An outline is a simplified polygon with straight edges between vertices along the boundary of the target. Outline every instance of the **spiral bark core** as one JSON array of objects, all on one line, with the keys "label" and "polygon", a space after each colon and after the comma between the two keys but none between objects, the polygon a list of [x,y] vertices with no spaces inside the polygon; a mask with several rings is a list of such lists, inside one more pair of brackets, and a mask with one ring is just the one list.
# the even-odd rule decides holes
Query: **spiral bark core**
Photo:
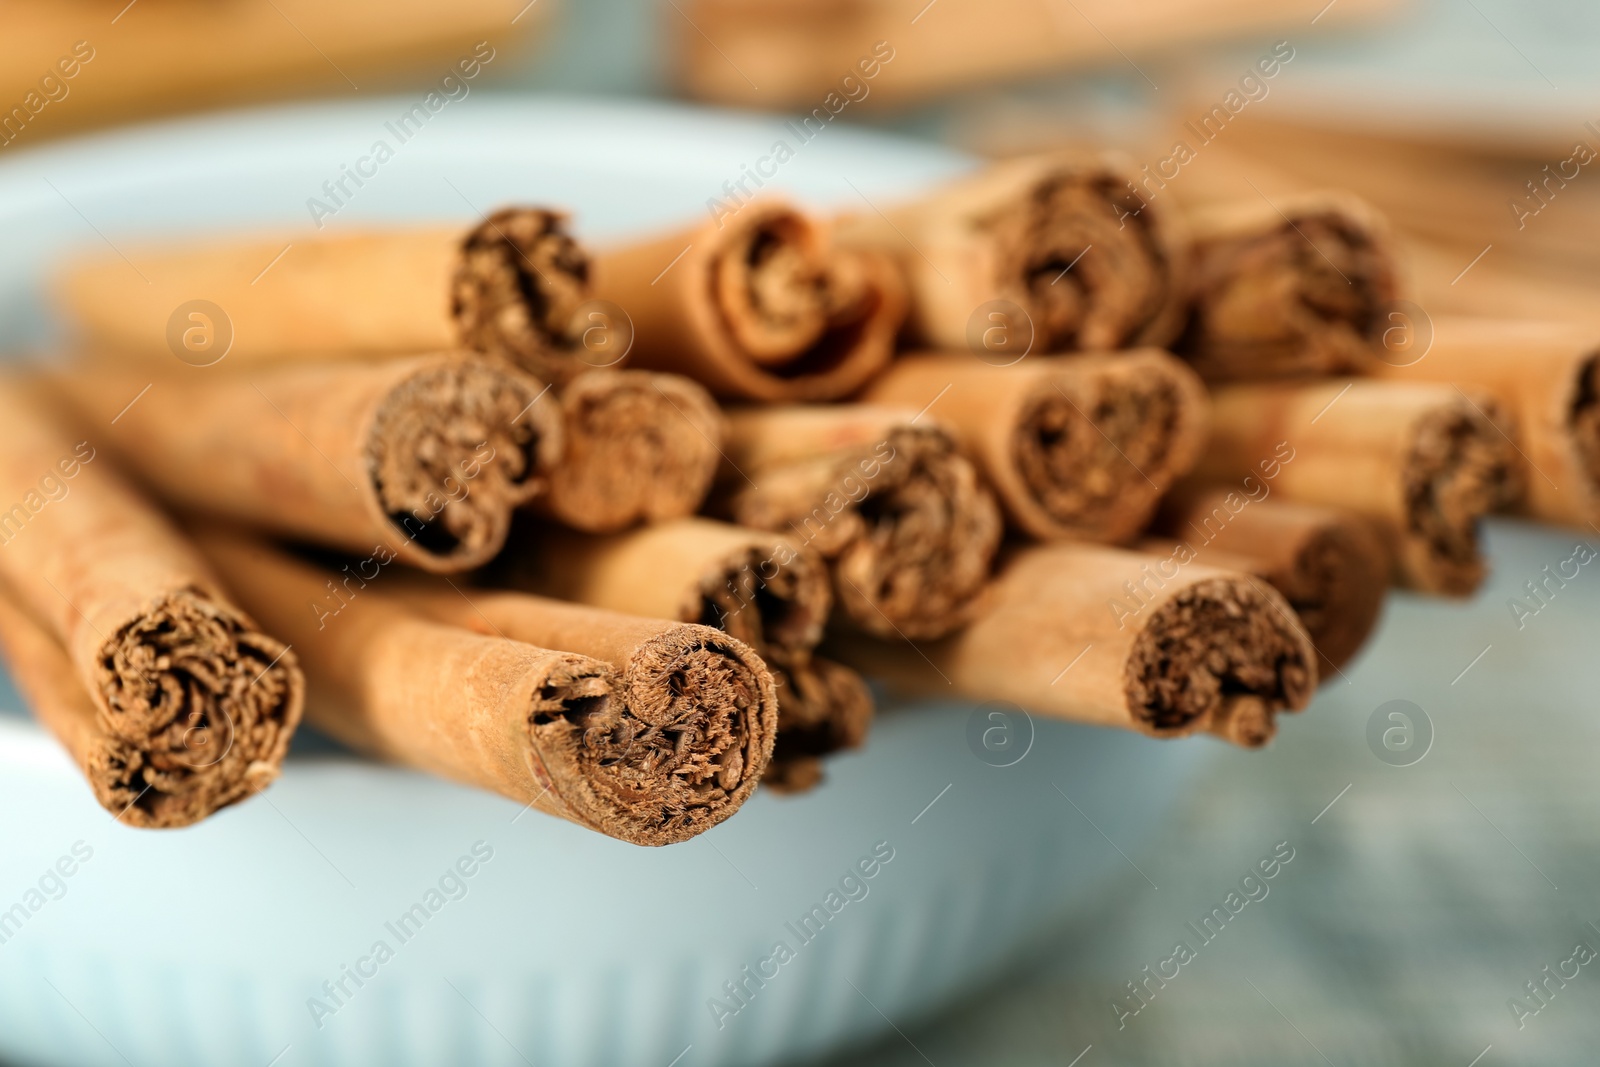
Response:
[{"label": "spiral bark core", "polygon": [[[1190,456],[1174,456],[1174,440],[1184,413],[1184,397],[1173,381],[1152,376],[1089,379],[1063,377],[1036,387],[1019,421],[1013,447],[1016,467],[1031,496],[1053,521],[1085,538],[1121,540],[1147,517],[1161,487],[1169,486],[1178,465],[1193,461]],[[1128,485],[1134,482],[1149,486],[1149,493],[1129,493]]]},{"label": "spiral bark core", "polygon": [[1479,549],[1477,525],[1481,517],[1515,500],[1520,493],[1514,446],[1495,424],[1506,417],[1487,400],[1476,406],[1464,400],[1456,405],[1431,409],[1413,427],[1411,443],[1402,473],[1406,521],[1401,551],[1404,561],[1429,578],[1438,591],[1459,594],[1471,592],[1482,580],[1486,569]]},{"label": "spiral bark core", "polygon": [[730,816],[755,788],[768,764],[777,727],[776,699],[771,678],[755,653],[741,643],[706,628],[669,630],[639,646],[622,679],[623,710],[605,723],[587,730],[573,752],[594,803],[603,812],[602,825],[622,825],[628,840],[655,845],[686,840]]},{"label": "spiral bark core", "polygon": [[538,406],[539,383],[519,374],[503,372],[469,359],[430,367],[401,381],[378,406],[366,443],[367,467],[382,510],[402,533],[430,555],[480,562],[505,541],[513,508],[542,492],[545,475],[563,435],[553,405]]},{"label": "spiral bark core", "polygon": [[590,261],[584,250],[565,230],[565,214],[534,208],[505,208],[489,216],[464,239],[452,283],[452,313],[461,344],[477,351],[500,356],[549,381],[560,382],[588,368],[578,355],[581,346],[572,329],[580,307],[589,299]]},{"label": "spiral bark core", "polygon": [[106,739],[90,762],[90,780],[101,803],[131,826],[166,827],[187,825],[263,789],[275,779],[300,713],[304,686],[291,651],[200,591],[191,588],[164,595],[103,644],[95,680],[104,702],[98,713]]},{"label": "spiral bark core", "polygon": [[1285,220],[1274,215],[1268,228],[1221,235],[1196,243],[1194,318],[1179,348],[1206,378],[1222,380],[1351,372],[1368,366],[1382,341],[1386,312],[1397,297],[1394,263],[1384,240],[1354,212],[1325,208],[1291,211]]},{"label": "spiral bark core", "polygon": [[1125,677],[1128,704],[1142,728],[1158,736],[1170,736],[1214,726],[1239,743],[1262,744],[1271,734],[1258,725],[1240,731],[1229,720],[1242,713],[1257,720],[1278,710],[1303,708],[1309,701],[1316,683],[1314,651],[1277,594],[1245,577],[1206,578],[1185,588],[1159,607],[1141,634],[1128,661]]},{"label": "spiral bark core", "polygon": [[552,471],[545,509],[564,524],[591,533],[615,532],[641,522],[657,523],[694,514],[708,493],[720,460],[718,444],[722,436],[722,418],[713,400],[701,386],[681,376],[634,371],[592,371],[574,378],[563,390],[559,402],[564,417],[565,447],[562,461]]},{"label": "spiral bark core", "polygon": [[1117,349],[1146,339],[1173,302],[1176,280],[1163,243],[1152,230],[1144,201],[1121,177],[1100,171],[1045,174],[1026,193],[985,220],[998,245],[996,286],[1000,292],[1017,294],[1034,327],[1034,350],[1048,352]]}]

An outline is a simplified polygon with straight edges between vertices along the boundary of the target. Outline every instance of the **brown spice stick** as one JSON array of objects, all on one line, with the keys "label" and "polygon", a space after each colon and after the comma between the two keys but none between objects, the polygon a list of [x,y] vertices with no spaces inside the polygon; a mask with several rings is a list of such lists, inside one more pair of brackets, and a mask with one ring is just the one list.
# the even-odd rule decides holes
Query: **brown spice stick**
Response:
[{"label": "brown spice stick", "polygon": [[1374,374],[1392,380],[1446,382],[1487,391],[1514,416],[1526,490],[1519,507],[1524,514],[1549,522],[1585,527],[1600,522],[1600,329],[1555,322],[1435,317],[1431,325],[1431,343],[1415,362],[1403,367],[1381,363]]},{"label": "brown spice stick", "polygon": [[98,802],[127,825],[154,828],[184,827],[258,792],[274,781],[302,710],[303,680],[293,653],[236,608],[183,537],[111,469],[110,460],[87,439],[78,442],[44,418],[39,399],[12,384],[0,388],[0,420],[6,427],[6,448],[0,451],[0,500],[11,504],[0,516],[0,578],[12,603],[0,619],[0,645],[36,712],[81,767]]},{"label": "brown spice stick", "polygon": [[1288,601],[1319,655],[1319,677],[1325,681],[1340,670],[1366,642],[1377,623],[1394,565],[1386,546],[1367,520],[1342,509],[1264,499],[1257,502],[1230,490],[1187,487],[1170,495],[1162,505],[1151,536],[1140,542],[1141,550],[1155,555],[1250,574],[1270,583]]},{"label": "brown spice stick", "polygon": [[1005,328],[1030,338],[1032,353],[1110,349],[1170,343],[1181,327],[1188,248],[1182,228],[1159,201],[1144,202],[1131,187],[1132,164],[1121,158],[1047,155],[992,164],[970,176],[889,210],[887,214],[863,213],[840,222],[840,242],[883,250],[897,258],[910,282],[912,298],[906,333],[913,344],[944,350],[970,350],[994,320],[988,303],[1005,300],[1022,311],[1020,323],[1010,311],[1001,312]]},{"label": "brown spice stick", "polygon": [[777,743],[763,782],[793,791],[812,786],[821,780],[821,757],[863,744],[873,716],[873,700],[861,678],[846,667],[813,657],[833,600],[824,562],[812,551],[799,549],[787,538],[693,517],[607,537],[585,536],[552,529],[530,531],[526,539],[514,539],[497,579],[525,591],[625,613],[715,626],[752,647],[767,663],[775,680],[779,710]]},{"label": "brown spice stick", "polygon": [[1261,198],[1194,211],[1188,220],[1194,236],[1194,265],[1190,278],[1192,312],[1188,328],[1176,347],[1206,379],[1222,381],[1347,373],[1362,370],[1376,362],[1389,321],[1386,314],[1399,296],[1395,254],[1384,218],[1362,200],[1348,194],[1308,193],[1267,201]]},{"label": "brown spice stick", "polygon": [[826,644],[852,665],[915,691],[1011,701],[1039,714],[1131,730],[1166,739],[1206,730],[1248,747],[1262,745],[1272,736],[1276,711],[1304,709],[1316,683],[1315,653],[1302,627],[1277,592],[1250,577],[1198,565],[1162,568],[1162,557],[1097,546],[1067,544],[1022,548],[1003,565],[982,613],[965,629],[941,641],[914,646],[906,642],[861,640]]},{"label": "brown spice stick", "polygon": [[1145,527],[1163,492],[1198,460],[1207,432],[1210,405],[1200,379],[1179,360],[1155,349],[1125,353],[1027,359],[1010,366],[992,366],[966,353],[903,356],[863,394],[868,403],[923,405],[938,396],[929,413],[956,432],[993,487],[1013,527],[1034,538],[1121,542]]},{"label": "brown spice stick", "polygon": [[[547,381],[560,382],[591,367],[594,358],[583,343],[583,304],[589,299],[587,254],[565,231],[565,215],[540,207],[500,209],[476,227],[373,230],[322,237],[244,237],[128,251],[140,270],[132,271],[120,254],[92,255],[70,264],[56,281],[56,291],[67,312],[94,340],[166,368],[184,345],[182,333],[193,325],[231,332],[232,343],[224,352],[233,363],[336,360],[403,355],[460,347],[501,357]],[[211,301],[226,318],[201,308],[199,321],[178,310],[196,300]]]},{"label": "brown spice stick", "polygon": [[569,527],[594,533],[612,533],[640,523],[658,523],[690,515],[699,509],[710,489],[720,462],[723,421],[715,402],[701,386],[682,376],[638,371],[595,370],[577,376],[562,389],[558,398],[565,430],[565,448],[561,461],[551,469],[549,491],[538,503],[544,512]]},{"label": "brown spice stick", "polygon": [[939,637],[966,622],[987,584],[1002,532],[999,508],[975,467],[948,432],[912,409],[864,405],[820,405],[738,409],[729,413],[727,498],[718,505],[738,525],[780,532],[828,559],[834,583],[836,611],[854,628],[882,636]]},{"label": "brown spice stick", "polygon": [[680,373],[701,382],[719,396],[762,401],[832,400],[851,394],[887,364],[907,306],[904,285],[888,257],[833,247],[827,228],[785,202],[770,200],[737,208],[711,222],[597,254],[594,265],[595,294],[624,308],[634,327],[631,366]]},{"label": "brown spice stick", "polygon": [[91,367],[58,379],[59,385],[132,470],[167,499],[179,506],[242,521],[316,543],[362,551],[383,542],[409,564],[433,571],[462,571],[489,561],[505,542],[512,509],[543,491],[546,471],[561,455],[562,427],[553,403],[534,403],[543,386],[527,376],[472,358],[433,356],[393,362],[284,367],[243,376],[184,366],[151,384],[150,378]]},{"label": "brown spice stick", "polygon": [[1300,385],[1236,385],[1214,391],[1212,441],[1196,475],[1199,480],[1231,484],[1274,468],[1270,488],[1284,500],[1346,508],[1375,521],[1395,556],[1397,582],[1422,592],[1467,596],[1486,574],[1477,539],[1477,521],[1488,512],[1515,502],[1522,490],[1519,464],[1508,433],[1509,415],[1487,395],[1438,384],[1334,380]]},{"label": "brown spice stick", "polygon": [[[380,545],[338,595],[327,592],[336,575],[238,535],[210,530],[200,540],[220,568],[233,577],[243,597],[295,641],[313,685],[310,721],[342,741],[385,758],[502,794],[610,836],[645,846],[683,841],[731,815],[754,787],[771,747],[772,685],[758,661],[712,630],[637,619],[521,597],[508,618],[501,595],[474,593],[470,604],[450,585],[434,586],[381,571],[386,559]],[[468,619],[450,619],[451,604],[460,603]]]}]

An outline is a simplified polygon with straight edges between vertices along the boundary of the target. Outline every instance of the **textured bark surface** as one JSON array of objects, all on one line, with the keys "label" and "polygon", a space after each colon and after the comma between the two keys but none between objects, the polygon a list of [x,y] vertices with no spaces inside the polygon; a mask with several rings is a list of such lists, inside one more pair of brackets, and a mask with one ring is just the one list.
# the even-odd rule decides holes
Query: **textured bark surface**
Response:
[{"label": "textured bark surface", "polygon": [[722,415],[705,388],[679,375],[634,371],[593,370],[576,377],[562,389],[558,401],[566,434],[563,458],[551,471],[549,492],[540,502],[541,511],[569,527],[594,533],[613,533],[641,523],[660,523],[694,514],[706,499],[721,460],[719,451],[724,433]]},{"label": "textured bark surface", "polygon": [[865,212],[841,222],[840,240],[854,246],[875,248],[896,257],[911,282],[912,301],[907,331],[913,342],[933,349],[968,349],[970,320],[989,301],[1007,301],[1024,312],[1021,325],[1031,329],[1032,352],[1045,353],[1168,344],[1180,330],[1188,261],[1187,237],[1161,201],[1143,201],[1130,185],[1138,172],[1122,158],[1047,155],[997,163],[881,215]]},{"label": "textured bark surface", "polygon": [[634,327],[631,366],[679,373],[699,381],[720,397],[763,401],[830,400],[851,394],[888,363],[906,308],[905,285],[887,255],[836,248],[826,228],[786,203],[769,200],[744,206],[718,221],[597,254],[595,262],[595,294],[624,308]]},{"label": "textured bark surface", "polygon": [[730,414],[726,452],[732,466],[727,499],[719,505],[740,525],[782,533],[827,558],[834,581],[836,611],[853,627],[876,635],[927,638],[945,635],[970,618],[988,582],[1003,528],[998,507],[972,461],[961,452],[950,433],[913,410],[863,405],[824,406],[741,409]]},{"label": "textured bark surface", "polygon": [[1358,381],[1234,386],[1213,392],[1213,434],[1196,479],[1247,494],[1266,484],[1281,500],[1346,508],[1374,521],[1395,557],[1397,583],[1421,592],[1465,596],[1478,587],[1486,572],[1477,535],[1478,520],[1491,511],[1516,503],[1523,491],[1522,467],[1514,445],[1515,420],[1487,394],[1446,384]]},{"label": "textured bark surface", "polygon": [[185,538],[111,469],[109,457],[45,420],[40,399],[9,385],[0,390],[0,420],[6,425],[6,447],[0,454],[0,499],[18,501],[0,519],[0,581],[10,602],[0,617],[0,639],[11,667],[40,720],[59,738],[84,772],[98,801],[127,825],[164,828],[188,825],[261,790],[274,780],[302,710],[303,682],[294,654],[232,604]]},{"label": "textured bark surface", "polygon": [[392,362],[285,367],[241,375],[187,366],[157,380],[92,366],[56,380],[70,401],[137,475],[171,503],[321,544],[363,552],[382,542],[412,565],[435,571],[462,571],[492,559],[504,542],[513,509],[540,494],[562,450],[562,424],[553,404],[533,403],[544,387],[535,379],[469,356],[441,355]]},{"label": "textured bark surface", "polygon": [[1266,582],[1200,565],[1166,566],[1162,557],[1090,545],[1052,545],[1019,549],[1002,567],[982,614],[962,631],[938,642],[831,641],[824,647],[866,673],[880,675],[912,691],[1014,702],[1033,712],[1169,738],[1207,731],[1241,744],[1258,745],[1271,738],[1275,712],[1302,709],[1309,703],[1317,680],[1314,649],[1286,603]]},{"label": "textured bark surface", "polygon": [[1188,328],[1176,347],[1207,379],[1223,381],[1361,372],[1378,363],[1390,309],[1398,295],[1398,271],[1385,220],[1367,204],[1346,194],[1310,194],[1269,203],[1259,200],[1194,213],[1190,220],[1195,242],[1191,290],[1192,312]]},{"label": "textured bark surface", "polygon": [[1199,459],[1209,423],[1209,402],[1198,377],[1180,361],[1156,349],[1124,353],[1030,358],[1009,366],[990,366],[967,352],[902,356],[864,394],[865,401],[920,408],[956,433],[995,490],[1011,526],[1032,538],[1121,542],[1143,530],[1163,492]]}]

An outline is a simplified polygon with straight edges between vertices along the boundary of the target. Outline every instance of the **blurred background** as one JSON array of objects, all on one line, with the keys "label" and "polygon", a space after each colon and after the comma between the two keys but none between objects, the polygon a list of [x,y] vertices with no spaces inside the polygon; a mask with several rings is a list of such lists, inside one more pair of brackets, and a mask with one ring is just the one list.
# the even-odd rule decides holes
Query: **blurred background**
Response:
[{"label": "blurred background", "polygon": [[[1352,188],[1388,212],[1405,245],[1413,295],[1425,311],[1600,318],[1590,294],[1600,264],[1600,7],[1577,0],[540,0],[396,0],[326,4],[305,0],[0,0],[0,163],[61,138],[187,113],[292,101],[346,101],[425,88],[481,39],[497,49],[472,93],[642,99],[801,117],[825,107],[838,121],[994,157],[1065,145],[1123,148],[1152,175],[1150,189],[1188,202],[1267,196],[1316,185]],[[1216,749],[1157,839],[1129,853],[1116,892],[1040,941],[1029,964],[935,1018],[896,1019],[882,1043],[828,1063],[858,1065],[1339,1064],[1580,1064],[1600,1061],[1600,966],[1558,986],[1539,977],[1585,942],[1600,950],[1600,739],[1594,647],[1600,636],[1600,578],[1586,575],[1527,628],[1506,607],[1528,579],[1600,531],[1543,532],[1504,520],[1489,532],[1497,577],[1469,604],[1441,603],[1397,593],[1371,650],[1264,754]],[[1286,841],[1295,856],[1270,893],[1176,979],[1133,998],[1133,985],[1264,855]],[[1371,742],[1370,722],[1394,700],[1408,701],[1422,754],[1406,763]],[[878,41],[894,54],[869,83],[843,81]],[[1068,807],[1046,818],[1091,818]],[[1091,846],[1122,850],[1101,833]]]}]

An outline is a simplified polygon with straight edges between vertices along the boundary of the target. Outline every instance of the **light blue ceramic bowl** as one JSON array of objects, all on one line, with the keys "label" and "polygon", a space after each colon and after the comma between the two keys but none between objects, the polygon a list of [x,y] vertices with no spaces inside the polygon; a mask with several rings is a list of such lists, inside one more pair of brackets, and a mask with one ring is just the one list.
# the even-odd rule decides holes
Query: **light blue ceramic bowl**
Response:
[{"label": "light blue ceramic bowl", "polygon": [[[827,786],[799,799],[758,794],[735,819],[691,842],[655,851],[626,846],[478,792],[302,743],[270,792],[188,831],[155,833],[126,830],[95,806],[76,772],[43,733],[14,712],[0,713],[0,1055],[16,1064],[163,1065],[373,1064],[752,1065],[804,1058],[915,1020],[1006,965],[1053,923],[1135,872],[1116,849],[1131,853],[1173,806],[1209,741],[1155,743],[1132,735],[1041,721],[1021,761],[997,768],[970,741],[970,705],[889,709],[866,750],[831,762]],[[8,343],[47,339],[38,268],[72,245],[130,245],[140,235],[259,225],[312,229],[307,199],[364,153],[409,100],[219,116],[106,135],[7,157],[0,167],[0,310]],[[474,97],[442,111],[326,224],[378,218],[465,220],[505,200],[570,205],[581,233],[602,237],[693,217],[787,132],[782,123],[672,108]],[[964,160],[940,149],[837,128],[801,147],[772,183],[814,204],[886,200],[962,168]]]}]

